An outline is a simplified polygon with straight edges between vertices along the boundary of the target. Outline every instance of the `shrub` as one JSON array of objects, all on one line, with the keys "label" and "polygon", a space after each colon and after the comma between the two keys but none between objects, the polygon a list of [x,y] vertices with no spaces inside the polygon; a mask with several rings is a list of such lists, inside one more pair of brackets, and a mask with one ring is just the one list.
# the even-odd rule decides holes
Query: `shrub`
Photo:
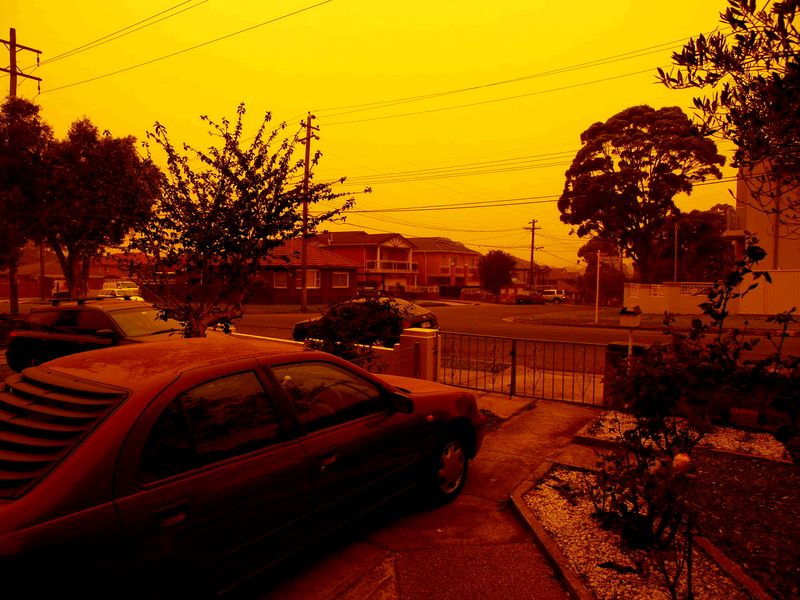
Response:
[{"label": "shrub", "polygon": [[327,312],[319,319],[309,326],[306,345],[311,348],[325,351],[349,360],[361,359],[372,354],[371,346],[392,346],[398,341],[403,329],[403,323],[406,316],[404,309],[393,299],[372,294],[355,301],[345,301],[331,304]]}]

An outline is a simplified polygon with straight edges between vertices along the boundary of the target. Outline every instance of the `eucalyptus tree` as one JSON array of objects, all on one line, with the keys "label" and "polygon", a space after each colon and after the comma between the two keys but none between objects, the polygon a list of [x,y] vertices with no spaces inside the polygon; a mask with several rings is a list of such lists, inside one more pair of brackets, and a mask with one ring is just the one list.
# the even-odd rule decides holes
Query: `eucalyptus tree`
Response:
[{"label": "eucalyptus tree", "polygon": [[702,136],[684,112],[678,107],[666,107],[657,110],[645,105],[627,108],[604,122],[595,123],[580,135],[582,144],[566,174],[564,190],[558,202],[562,222],[575,226],[578,236],[596,236],[616,243],[625,255],[631,259],[641,282],[652,282],[653,239],[668,217],[678,212],[673,198],[680,193],[690,194],[694,184],[710,177],[720,178],[724,157],[719,154],[713,141]]},{"label": "eucalyptus tree", "polygon": [[120,246],[132,230],[140,227],[150,219],[152,207],[159,193],[161,172],[150,160],[141,156],[137,150],[135,138],[128,136],[115,139],[108,131],[102,133],[85,117],[72,124],[65,138],[50,145],[47,154],[48,171],[44,180],[41,200],[35,207],[35,228],[56,254],[71,296],[85,295],[88,290],[89,268],[91,261],[104,255],[108,249]]},{"label": "eucalyptus tree", "polygon": [[32,234],[29,227],[32,209],[41,193],[40,184],[45,175],[45,152],[52,139],[52,129],[41,119],[39,106],[23,98],[9,97],[0,108],[0,269],[8,269],[9,273],[11,312],[18,312],[18,289],[16,283],[16,274],[23,247]]}]

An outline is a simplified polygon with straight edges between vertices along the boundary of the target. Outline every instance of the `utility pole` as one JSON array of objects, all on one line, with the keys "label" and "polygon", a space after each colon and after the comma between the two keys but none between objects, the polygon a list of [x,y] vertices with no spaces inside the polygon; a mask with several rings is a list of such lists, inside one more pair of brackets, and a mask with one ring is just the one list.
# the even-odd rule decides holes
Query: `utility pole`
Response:
[{"label": "utility pole", "polygon": [[303,191],[302,226],[301,251],[301,312],[307,312],[307,267],[308,263],[307,250],[308,218],[309,189],[310,169],[310,147],[312,139],[320,139],[311,131],[319,131],[319,127],[312,127],[312,120],[316,117],[309,112],[305,123],[300,123],[305,127],[306,131],[305,139],[300,142],[305,144],[305,148]]},{"label": "utility pole", "polygon": [[535,269],[534,264],[535,236],[535,231],[540,228],[536,228],[536,220],[532,219],[530,222],[531,227],[526,227],[523,229],[530,229],[531,233],[530,261],[530,269],[528,286],[529,290],[533,290]]},{"label": "utility pole", "polygon": [[594,322],[596,326],[599,320],[599,307],[600,285],[600,273],[601,265],[600,261],[601,257],[601,253],[598,249],[596,252],[597,259],[596,272],[596,290],[595,313],[595,320]]},{"label": "utility pole", "polygon": [[673,282],[677,282],[678,268],[678,223],[677,218],[674,224],[674,273]]},{"label": "utility pole", "polygon": [[[0,72],[5,72],[10,74],[10,79],[9,98],[15,98],[17,93],[17,83],[18,77],[35,80],[41,83],[41,78],[23,73],[17,66],[17,50],[24,50],[36,53],[37,63],[37,67],[39,63],[40,50],[17,44],[16,39],[16,30],[10,27],[9,40],[0,40],[0,42],[9,49],[9,55],[10,59],[8,68],[0,68]],[[19,314],[19,308],[18,266],[13,259],[9,267],[9,311],[13,314]]]}]

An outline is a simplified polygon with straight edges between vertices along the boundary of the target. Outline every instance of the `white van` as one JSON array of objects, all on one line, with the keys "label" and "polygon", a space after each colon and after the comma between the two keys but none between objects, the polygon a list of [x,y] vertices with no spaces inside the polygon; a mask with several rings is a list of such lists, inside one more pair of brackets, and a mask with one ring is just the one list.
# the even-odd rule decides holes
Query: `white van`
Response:
[{"label": "white van", "polygon": [[546,289],[541,292],[542,296],[546,302],[552,302],[556,304],[560,304],[566,300],[566,294],[565,290],[557,289]]},{"label": "white van", "polygon": [[[101,293],[103,295],[114,295],[118,296],[122,295],[133,296],[137,296],[141,293],[138,284],[132,281],[122,280],[110,280],[105,282],[104,281],[103,289]],[[108,292],[115,292],[112,294]]]}]

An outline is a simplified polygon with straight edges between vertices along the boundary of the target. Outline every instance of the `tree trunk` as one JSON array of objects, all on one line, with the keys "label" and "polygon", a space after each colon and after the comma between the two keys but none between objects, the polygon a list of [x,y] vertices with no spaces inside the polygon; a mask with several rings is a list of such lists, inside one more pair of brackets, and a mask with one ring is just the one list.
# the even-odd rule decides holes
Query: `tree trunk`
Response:
[{"label": "tree trunk", "polygon": [[19,314],[19,297],[18,274],[18,265],[16,260],[12,260],[8,270],[9,286],[9,312],[13,315]]}]

